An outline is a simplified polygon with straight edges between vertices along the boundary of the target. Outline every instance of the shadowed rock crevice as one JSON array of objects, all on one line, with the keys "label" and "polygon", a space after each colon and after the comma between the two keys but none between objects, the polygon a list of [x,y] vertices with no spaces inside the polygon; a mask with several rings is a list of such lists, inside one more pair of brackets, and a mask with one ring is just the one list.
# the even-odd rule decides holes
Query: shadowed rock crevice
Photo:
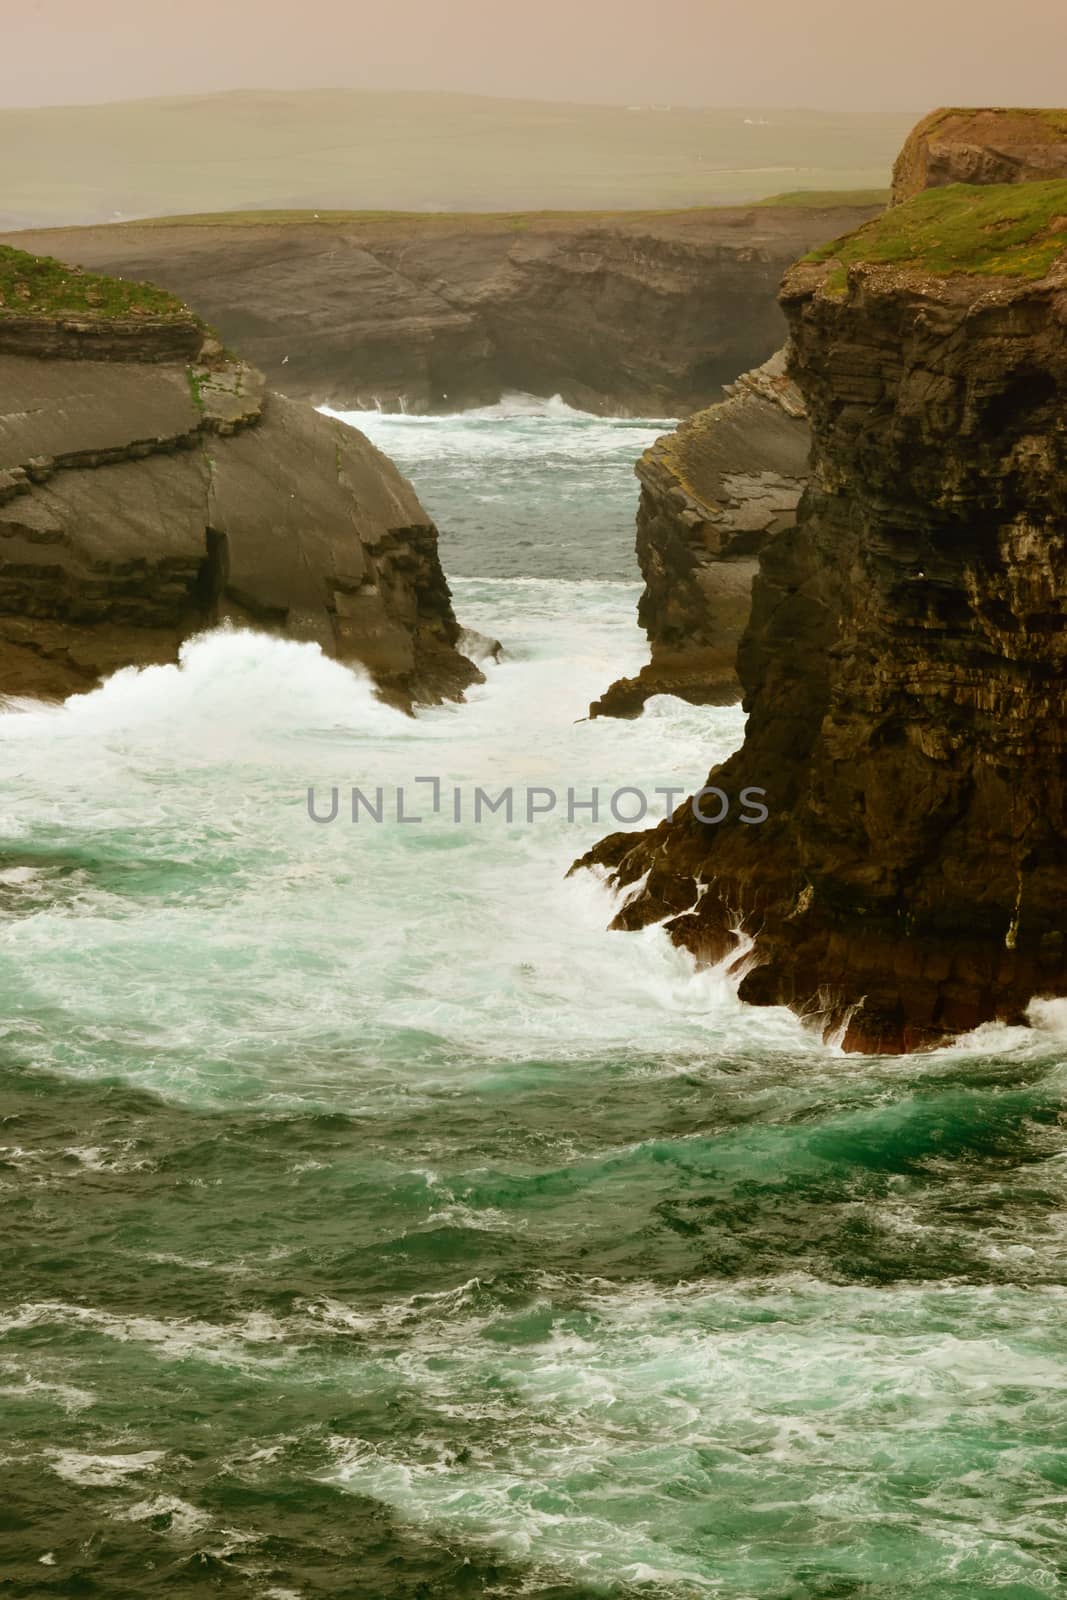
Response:
[{"label": "shadowed rock crevice", "polygon": [[199,568],[194,589],[194,603],[200,608],[206,624],[218,615],[223,597],[228,587],[229,569],[229,554],[227,537],[224,532],[208,527],[205,531],[206,553]]}]

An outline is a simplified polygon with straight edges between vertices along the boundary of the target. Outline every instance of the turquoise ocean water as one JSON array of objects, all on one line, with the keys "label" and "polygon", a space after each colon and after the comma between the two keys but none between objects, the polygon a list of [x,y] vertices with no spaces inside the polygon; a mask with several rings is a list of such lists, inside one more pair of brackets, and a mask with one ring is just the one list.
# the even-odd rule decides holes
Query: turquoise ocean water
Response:
[{"label": "turquoise ocean water", "polygon": [[449,789],[690,784],[741,740],[741,712],[655,701],[639,722],[582,721],[589,700],[643,657],[634,621],[633,460],[662,425],[586,418],[556,403],[516,402],[455,418],[355,418],[408,471],[438,521],[461,620],[504,641],[507,653],[467,704],[404,717],[378,704],[363,681],[305,646],[224,631],[189,644],[180,667],[126,673],[59,709],[22,704],[0,716],[0,1164],[6,1243],[0,1298],[0,1596],[232,1596],[260,1600],[641,1596],[663,1600],[1029,1600],[1064,1593],[1067,1557],[1065,1017],[1047,1005],[1034,1032],[993,1028],[922,1059],[847,1058],[815,1041],[784,1011],[743,1009],[720,974],[697,971],[658,931],[612,935],[606,889],[565,869],[613,820],[453,820],[447,809],[417,825],[309,821],[306,788],[395,787],[432,773]]}]

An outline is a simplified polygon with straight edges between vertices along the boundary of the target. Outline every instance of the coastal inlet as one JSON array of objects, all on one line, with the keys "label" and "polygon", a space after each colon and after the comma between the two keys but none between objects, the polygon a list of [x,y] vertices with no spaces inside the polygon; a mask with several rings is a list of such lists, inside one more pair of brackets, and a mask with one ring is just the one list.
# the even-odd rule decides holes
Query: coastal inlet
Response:
[{"label": "coastal inlet", "polygon": [[595,1600],[1050,1600],[1067,1580],[1065,1346],[1064,1018],[1051,1006],[1035,1030],[992,1028],[912,1061],[838,1054],[785,1009],[744,1007],[720,972],[698,969],[659,929],[607,933],[614,902],[593,875],[565,873],[604,828],[560,805],[539,821],[314,826],[306,816],[306,787],[351,775],[389,790],[427,773],[452,787],[567,787],[687,786],[742,741],[742,711],[653,697],[639,721],[585,720],[590,698],[646,657],[634,609],[632,462],[663,424],[610,422],[524,401],[477,417],[359,419],[410,475],[438,524],[459,619],[506,648],[467,697],[407,716],[313,644],[220,630],[186,644],[180,663],[126,671],[63,706],[19,705],[0,716],[5,775],[0,876],[0,1117],[7,1253],[0,1302],[0,1378],[6,1426],[0,1569],[13,1597],[229,1595],[244,1600]]}]

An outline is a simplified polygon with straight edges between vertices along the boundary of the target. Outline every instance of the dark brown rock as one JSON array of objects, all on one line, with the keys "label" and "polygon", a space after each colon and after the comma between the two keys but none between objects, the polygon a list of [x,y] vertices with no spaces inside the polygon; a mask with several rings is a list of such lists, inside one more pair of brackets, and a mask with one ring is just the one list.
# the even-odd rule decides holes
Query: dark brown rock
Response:
[{"label": "dark brown rock", "polygon": [[741,995],[756,1004],[785,1003],[852,1048],[900,1051],[929,1045],[988,1020],[1020,1021],[1032,996],[1067,993],[1064,916],[1067,903],[1067,430],[1067,271],[1062,264],[1043,280],[941,277],[866,264],[851,266],[844,294],[833,282],[832,265],[800,265],[787,277],[783,295],[794,345],[792,372],[807,402],[813,430],[813,475],[795,527],[770,540],[763,553],[739,664],[749,717],[744,747],[709,780],[734,797],[747,785],[766,788],[769,821],[745,825],[737,809],[718,827],[704,826],[686,809],[651,833],[614,835],[585,858],[635,890],[616,923],[631,928],[668,916],[671,936],[706,961],[742,952],[733,930],[742,924],[756,946],[743,960]]},{"label": "dark brown rock", "polygon": [[637,520],[637,553],[645,585],[637,615],[649,638],[651,659],[637,677],[620,679],[590,709],[590,715],[637,716],[650,696],[668,692],[696,704],[732,704],[742,697],[736,667],[737,649],[750,615],[752,585],[760,551],[771,536],[792,524],[806,479],[810,435],[803,399],[785,372],[785,352],[731,385],[729,398],[689,419],[646,451],[636,469],[642,487]]}]

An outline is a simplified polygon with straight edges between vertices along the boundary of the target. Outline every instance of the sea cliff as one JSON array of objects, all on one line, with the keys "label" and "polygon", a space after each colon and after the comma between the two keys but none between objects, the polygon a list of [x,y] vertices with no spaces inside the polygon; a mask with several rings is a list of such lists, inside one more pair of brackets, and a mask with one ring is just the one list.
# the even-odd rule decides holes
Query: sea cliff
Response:
[{"label": "sea cliff", "polygon": [[708,780],[730,796],[749,784],[766,789],[767,822],[748,826],[735,813],[716,826],[698,821],[688,806],[651,833],[612,835],[585,858],[630,892],[615,921],[623,929],[665,919],[671,936],[706,961],[736,959],[745,1000],[788,1005],[849,1048],[897,1051],[923,1047],[991,1020],[1022,1021],[1032,997],[1067,993],[1064,673],[1067,650],[1067,182],[984,188],[955,185],[927,191],[792,269],[781,292],[791,336],[791,373],[804,398],[812,428],[811,480],[795,523],[764,546],[738,665],[749,715],[744,747]]},{"label": "sea cliff", "polygon": [[878,212],[871,195],[797,196],[799,202],[658,212],[577,212],[426,216],[383,213],[253,212],[9,235],[8,243],[53,254],[94,270],[159,283],[185,300],[289,396],[345,408],[447,412],[493,403],[510,390],[562,398],[593,413],[675,417],[720,399],[724,386],[781,346],[785,326],[775,298],[782,272],[795,257]]},{"label": "sea cliff", "polygon": [[230,355],[182,301],[151,287],[72,270],[53,260],[0,248],[0,695],[62,696],[87,687],[120,667],[173,660],[187,636],[227,620],[318,643],[328,654],[368,669],[383,696],[399,706],[457,696],[481,674],[456,648],[460,633],[437,554],[437,533],[407,480],[362,435],[268,391],[258,370]]}]

